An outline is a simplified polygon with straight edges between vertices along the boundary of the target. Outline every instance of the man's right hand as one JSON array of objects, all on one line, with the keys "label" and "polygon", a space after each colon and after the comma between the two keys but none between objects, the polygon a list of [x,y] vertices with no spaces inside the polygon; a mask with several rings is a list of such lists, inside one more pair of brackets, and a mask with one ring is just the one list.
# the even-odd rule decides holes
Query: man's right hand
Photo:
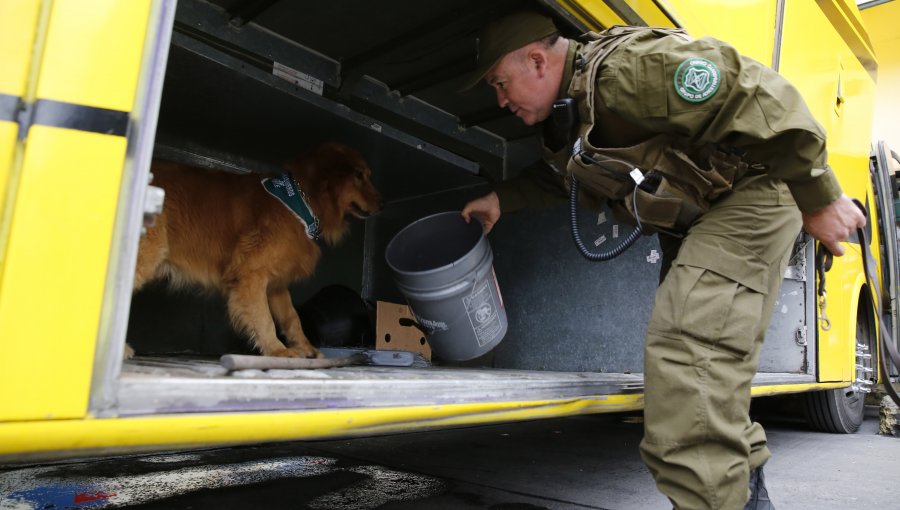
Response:
[{"label": "man's right hand", "polygon": [[499,199],[495,191],[488,194],[468,202],[462,211],[462,215],[467,222],[470,222],[472,214],[481,221],[485,230],[485,234],[489,233],[492,229],[494,225],[499,219],[501,215]]}]

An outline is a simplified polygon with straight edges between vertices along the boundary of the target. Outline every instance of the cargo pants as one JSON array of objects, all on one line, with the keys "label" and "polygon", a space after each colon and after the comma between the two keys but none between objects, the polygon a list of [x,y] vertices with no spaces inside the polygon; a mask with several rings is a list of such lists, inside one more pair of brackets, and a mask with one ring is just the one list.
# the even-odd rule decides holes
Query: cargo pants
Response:
[{"label": "cargo pants", "polygon": [[790,251],[801,226],[801,215],[784,182],[754,175],[736,183],[734,192],[717,202],[695,222],[683,239],[667,238],[662,241],[664,258],[662,279],[646,336],[644,366],[645,390],[645,435],[640,447],[642,457],[655,478],[658,489],[669,498],[677,509],[742,509],[749,496],[749,472],[764,463],[770,456],[763,427],[749,419],[751,383],[758,365],[760,350],[776,303]]}]

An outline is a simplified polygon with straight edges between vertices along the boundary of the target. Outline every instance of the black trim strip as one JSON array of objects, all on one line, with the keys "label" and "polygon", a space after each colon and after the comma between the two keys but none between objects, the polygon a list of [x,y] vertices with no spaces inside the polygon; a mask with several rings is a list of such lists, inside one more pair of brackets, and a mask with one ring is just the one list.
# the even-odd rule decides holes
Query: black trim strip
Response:
[{"label": "black trim strip", "polygon": [[16,121],[20,104],[20,97],[6,94],[0,93],[0,121]]},{"label": "black trim strip", "polygon": [[126,136],[129,123],[129,112],[74,104],[45,99],[38,99],[34,105],[31,125],[41,125],[92,132],[116,136]]}]

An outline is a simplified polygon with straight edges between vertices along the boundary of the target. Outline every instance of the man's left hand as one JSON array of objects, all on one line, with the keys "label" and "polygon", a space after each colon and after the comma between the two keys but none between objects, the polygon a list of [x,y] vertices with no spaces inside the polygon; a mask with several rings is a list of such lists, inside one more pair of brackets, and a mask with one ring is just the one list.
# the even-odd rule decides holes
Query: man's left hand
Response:
[{"label": "man's left hand", "polygon": [[802,216],[804,229],[813,237],[826,246],[833,255],[840,256],[846,252],[840,243],[848,238],[856,229],[864,227],[866,223],[866,218],[854,202],[847,195],[843,195],[827,206],[811,213],[803,213]]}]

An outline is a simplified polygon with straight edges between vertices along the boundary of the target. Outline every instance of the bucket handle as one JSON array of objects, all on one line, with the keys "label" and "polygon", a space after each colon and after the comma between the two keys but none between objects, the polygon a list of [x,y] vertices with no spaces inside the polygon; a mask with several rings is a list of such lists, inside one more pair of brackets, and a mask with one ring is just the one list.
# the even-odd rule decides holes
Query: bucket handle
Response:
[{"label": "bucket handle", "polygon": [[408,327],[414,327],[418,329],[422,332],[427,336],[430,336],[433,332],[420,324],[416,321],[412,319],[408,318],[400,318],[398,321],[401,326]]}]

